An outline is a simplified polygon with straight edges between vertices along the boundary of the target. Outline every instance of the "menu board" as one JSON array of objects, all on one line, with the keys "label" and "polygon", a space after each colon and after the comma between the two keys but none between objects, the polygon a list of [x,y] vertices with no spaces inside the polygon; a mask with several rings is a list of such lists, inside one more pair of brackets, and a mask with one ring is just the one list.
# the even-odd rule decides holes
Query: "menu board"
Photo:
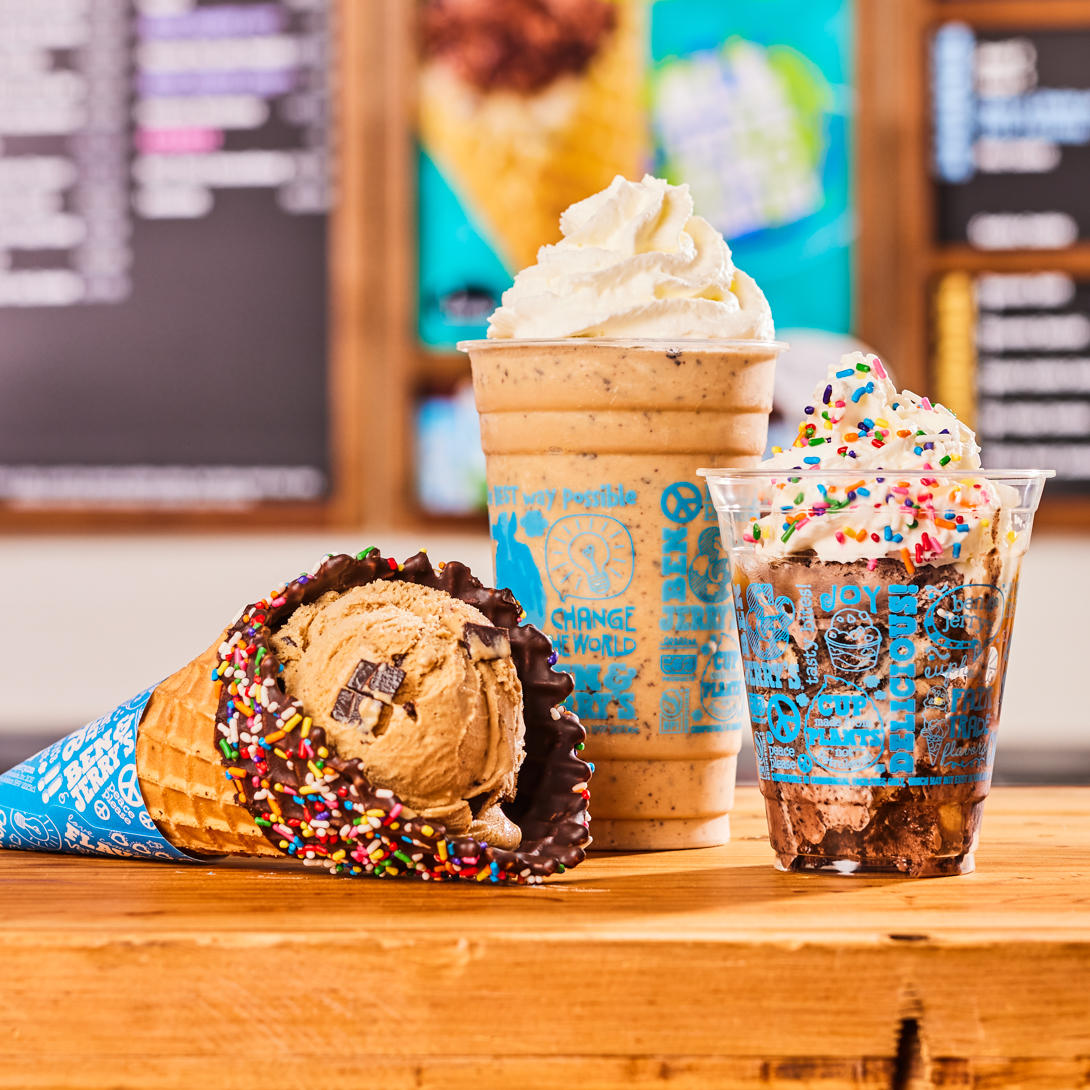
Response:
[{"label": "menu board", "polygon": [[976,280],[977,426],[987,464],[997,467],[1044,467],[1057,469],[1057,484],[1090,489],[1090,284],[1056,272],[1022,275],[985,275]]},{"label": "menu board", "polygon": [[1090,12],[1086,28],[992,32],[953,22],[941,26],[933,36],[931,57],[933,173],[937,183],[936,220],[939,241],[968,243],[979,249],[1056,249],[1090,238],[1090,202],[1087,198],[1090,156]]},{"label": "menu board", "polygon": [[197,0],[0,0],[0,503],[42,505],[197,506],[324,498],[331,486],[327,409],[327,232],[331,187],[332,0],[208,3]]},{"label": "menu board", "polygon": [[[961,274],[949,274],[936,295],[937,369],[944,399],[957,404],[956,384],[948,399],[946,374],[976,373],[971,385],[976,398],[973,413],[985,464],[994,468],[1052,468],[1058,472],[1051,491],[1090,492],[1090,281],[1075,279],[1059,271],[1023,274],[983,274],[969,280]],[[958,295],[967,288],[972,294],[972,305],[958,306]]]}]

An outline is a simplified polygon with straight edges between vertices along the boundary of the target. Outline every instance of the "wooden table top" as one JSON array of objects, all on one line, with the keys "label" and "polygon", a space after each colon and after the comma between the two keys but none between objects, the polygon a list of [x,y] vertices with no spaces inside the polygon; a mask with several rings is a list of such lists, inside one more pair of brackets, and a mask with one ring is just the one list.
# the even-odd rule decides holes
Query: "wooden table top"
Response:
[{"label": "wooden table top", "polygon": [[738,792],[733,843],[720,849],[599,856],[539,888],[339,880],[274,864],[183,866],[0,852],[0,1087],[338,1086],[398,1090],[402,1087],[747,1087],[1078,1086],[1090,1081],[1090,788],[1004,788],[988,799],[975,875],[929,880],[788,875],[773,870],[757,790]]}]

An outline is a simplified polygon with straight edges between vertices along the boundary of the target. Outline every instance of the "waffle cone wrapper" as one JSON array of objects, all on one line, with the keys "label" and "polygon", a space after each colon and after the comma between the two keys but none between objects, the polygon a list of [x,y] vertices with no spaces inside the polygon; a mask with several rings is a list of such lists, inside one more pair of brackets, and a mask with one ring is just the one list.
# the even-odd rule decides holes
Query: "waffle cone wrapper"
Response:
[{"label": "waffle cone wrapper", "polygon": [[136,757],[140,722],[158,687],[151,686],[105,715],[63,738],[0,776],[0,848],[167,861],[193,861],[197,858],[166,838],[156,824],[144,801]]},{"label": "waffle cone wrapper", "polygon": [[[510,592],[485,588],[462,564],[450,563],[436,572],[422,553],[400,565],[370,549],[356,557],[328,556],[318,567],[243,610],[238,621],[188,665],[0,777],[0,847],[168,861],[198,861],[221,855],[290,856],[339,874],[532,884],[583,860],[588,840],[589,766],[578,755],[586,735],[576,716],[559,706],[571,694],[572,679],[551,669],[555,659],[548,639],[532,626],[519,624],[520,608]],[[342,759],[303,707],[277,680],[281,668],[268,642],[273,630],[298,607],[328,592],[395,578],[442,590],[474,606],[507,635],[523,690],[527,748],[515,796],[504,808],[523,833],[519,849],[501,849],[467,835],[449,836],[441,823],[415,816],[392,791],[369,783],[358,760]]]}]

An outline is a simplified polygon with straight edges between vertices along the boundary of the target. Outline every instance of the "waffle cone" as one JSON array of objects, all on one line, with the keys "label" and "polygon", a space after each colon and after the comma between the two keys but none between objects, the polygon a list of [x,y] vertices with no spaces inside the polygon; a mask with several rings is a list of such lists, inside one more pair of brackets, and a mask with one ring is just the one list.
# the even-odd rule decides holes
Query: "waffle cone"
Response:
[{"label": "waffle cone", "polygon": [[465,83],[441,60],[424,64],[419,77],[419,123],[422,143],[464,201],[509,268],[515,270],[533,264],[540,244],[557,240],[559,215],[571,204],[607,186],[616,174],[640,176],[648,145],[643,96],[643,40],[640,11],[643,5],[624,1],[617,3],[617,24],[584,74],[561,77],[534,95],[504,90],[482,91]]},{"label": "waffle cone", "polygon": [[179,849],[200,854],[280,855],[276,848],[266,839],[248,811],[237,803],[235,789],[226,777],[221,757],[215,746],[218,695],[211,675],[222,636],[206,651],[162,682],[152,694],[138,729],[136,758],[141,790],[148,811],[166,838]]}]

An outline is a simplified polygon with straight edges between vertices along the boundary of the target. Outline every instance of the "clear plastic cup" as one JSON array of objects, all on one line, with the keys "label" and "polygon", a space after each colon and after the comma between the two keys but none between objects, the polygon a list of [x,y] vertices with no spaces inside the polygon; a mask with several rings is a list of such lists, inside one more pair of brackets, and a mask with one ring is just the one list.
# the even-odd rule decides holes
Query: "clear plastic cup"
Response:
[{"label": "clear plastic cup", "polygon": [[[990,787],[1020,569],[1047,471],[857,471],[704,469],[731,565],[732,586],[760,783],[778,869],[929,876],[972,871],[984,800]],[[914,511],[913,539],[930,541],[917,554],[900,545],[897,532],[874,529],[875,489],[905,489],[931,489],[929,511]],[[972,523],[967,502],[981,488],[998,497],[999,511],[975,532],[958,526]],[[838,535],[859,541],[865,527],[865,550],[883,554],[860,559],[831,545]],[[840,500],[798,504],[819,485]],[[813,536],[789,546],[791,535],[810,522]],[[956,543],[937,553],[938,530]]]}]

